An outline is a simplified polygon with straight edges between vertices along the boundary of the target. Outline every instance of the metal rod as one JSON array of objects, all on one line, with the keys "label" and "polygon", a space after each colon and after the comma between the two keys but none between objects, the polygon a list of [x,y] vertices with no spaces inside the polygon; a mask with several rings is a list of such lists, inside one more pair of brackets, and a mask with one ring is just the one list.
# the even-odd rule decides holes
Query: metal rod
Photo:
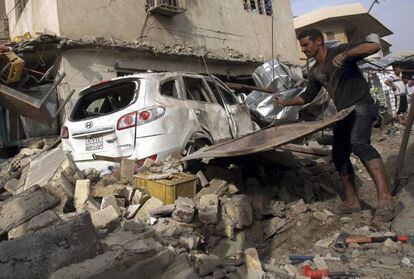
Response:
[{"label": "metal rod", "polygon": [[405,155],[410,135],[412,127],[414,120],[414,99],[411,103],[407,121],[406,123],[404,132],[401,144],[399,151],[397,162],[397,166],[396,173],[395,172],[392,194],[394,196],[398,193],[401,188],[400,174],[401,174],[403,167],[405,159]]},{"label": "metal rod", "polygon": [[49,90],[41,101],[40,106],[44,106],[42,105],[45,104],[47,99],[48,99],[60,83],[66,75],[66,73],[62,73],[62,74]]},{"label": "metal rod", "polygon": [[269,90],[253,86],[242,84],[226,82],[225,84],[231,89],[238,90],[253,90],[268,93],[272,94],[276,93],[276,92]]},{"label": "metal rod", "polygon": [[57,119],[57,118],[62,110],[69,101],[75,92],[77,90],[73,89],[72,89],[68,96],[63,103],[58,109],[53,117],[53,119]]}]

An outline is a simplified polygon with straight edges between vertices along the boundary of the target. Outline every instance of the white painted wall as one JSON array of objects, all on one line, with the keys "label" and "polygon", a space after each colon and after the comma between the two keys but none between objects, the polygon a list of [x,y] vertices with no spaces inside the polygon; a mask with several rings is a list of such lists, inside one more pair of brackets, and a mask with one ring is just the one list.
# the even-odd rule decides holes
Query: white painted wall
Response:
[{"label": "white painted wall", "polygon": [[[187,11],[172,18],[161,16],[147,16],[145,9],[145,0],[30,0],[19,21],[15,21],[14,13],[10,13],[10,24],[11,36],[20,35],[27,31],[32,32],[41,32],[46,28],[63,37],[76,39],[88,36],[97,36],[109,39],[119,39],[125,41],[146,41],[162,45],[184,44],[195,47],[204,47],[218,51],[224,48],[232,48],[249,55],[270,59],[272,55],[272,38],[271,33],[272,17],[252,13],[244,10],[243,5],[243,0],[181,0],[182,5]],[[274,31],[274,54],[284,60],[293,63],[299,63],[298,55],[291,9],[289,0],[273,0],[274,19],[273,23]],[[7,11],[14,5],[14,0],[6,0]]]},{"label": "white painted wall", "polygon": [[50,31],[60,36],[59,25],[58,13],[57,6],[57,0],[29,0],[24,10],[19,18],[16,17],[15,0],[5,0],[6,8],[7,15],[8,13],[10,34],[11,38],[22,35],[27,32],[34,34],[37,32],[44,32],[45,28]]}]

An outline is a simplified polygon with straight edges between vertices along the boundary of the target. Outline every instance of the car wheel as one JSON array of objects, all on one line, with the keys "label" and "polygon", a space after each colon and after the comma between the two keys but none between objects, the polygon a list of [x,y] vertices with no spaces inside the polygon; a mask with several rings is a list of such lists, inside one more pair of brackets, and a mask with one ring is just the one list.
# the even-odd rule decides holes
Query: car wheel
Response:
[{"label": "car wheel", "polygon": [[[206,146],[210,145],[206,140],[200,139],[198,139],[193,142],[188,143],[185,155],[188,155]],[[192,160],[184,161],[183,164],[184,170],[188,172],[194,173],[198,172],[201,168],[202,164],[201,160],[197,159],[199,160]]]}]

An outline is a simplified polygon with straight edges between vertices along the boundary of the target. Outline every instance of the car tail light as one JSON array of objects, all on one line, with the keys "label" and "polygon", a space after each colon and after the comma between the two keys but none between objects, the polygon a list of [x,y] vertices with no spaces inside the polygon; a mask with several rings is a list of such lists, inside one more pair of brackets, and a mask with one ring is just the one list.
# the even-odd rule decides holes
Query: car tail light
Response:
[{"label": "car tail light", "polygon": [[61,135],[60,133],[61,139],[65,139],[69,138],[69,132],[67,127],[65,126],[64,125],[61,129]]},{"label": "car tail light", "polygon": [[137,114],[136,112],[131,112],[133,113],[129,113],[119,118],[117,124],[117,130],[121,130],[129,128],[134,127],[136,126],[136,122]]},{"label": "car tail light", "polygon": [[165,112],[165,108],[163,107],[152,107],[154,108],[149,108],[144,110],[138,111],[138,114],[137,125],[142,125],[155,120],[164,116]]}]

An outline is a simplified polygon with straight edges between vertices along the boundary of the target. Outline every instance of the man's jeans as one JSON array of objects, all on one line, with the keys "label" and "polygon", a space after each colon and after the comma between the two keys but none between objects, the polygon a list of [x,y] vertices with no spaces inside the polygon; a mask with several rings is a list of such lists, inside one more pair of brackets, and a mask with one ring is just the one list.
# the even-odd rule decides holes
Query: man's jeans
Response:
[{"label": "man's jeans", "polygon": [[333,161],[336,169],[339,173],[340,176],[350,175],[355,174],[350,160],[351,151],[364,163],[376,158],[380,158],[379,154],[371,144],[372,123],[377,119],[378,113],[378,109],[376,105],[372,104],[360,104],[355,106],[355,110],[344,119],[337,123],[333,129],[334,135],[332,154]]}]

